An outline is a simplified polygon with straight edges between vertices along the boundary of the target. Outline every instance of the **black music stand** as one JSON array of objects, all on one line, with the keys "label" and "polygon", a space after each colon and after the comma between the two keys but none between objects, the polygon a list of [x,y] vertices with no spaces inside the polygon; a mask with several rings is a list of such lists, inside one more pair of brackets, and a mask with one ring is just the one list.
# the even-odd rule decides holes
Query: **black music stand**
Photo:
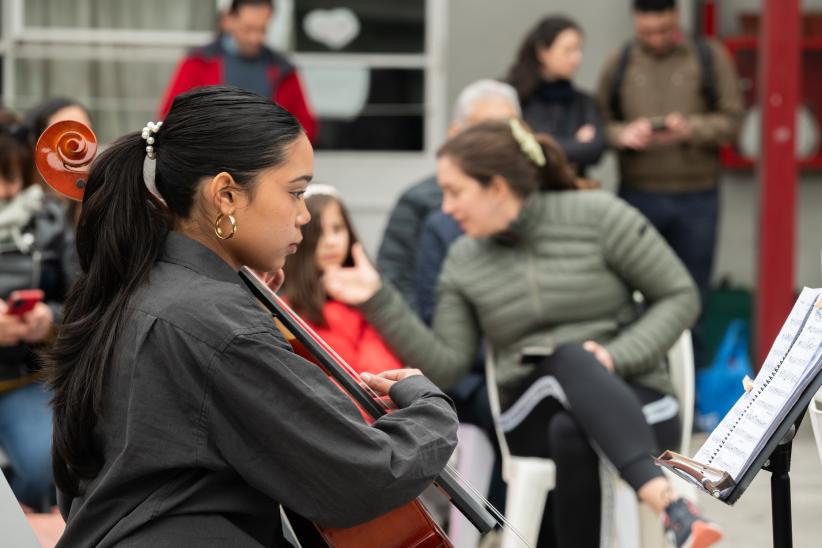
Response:
[{"label": "black music stand", "polygon": [[771,495],[773,544],[774,548],[792,548],[792,527],[789,471],[792,447],[792,442],[807,409],[816,393],[822,385],[822,373],[817,373],[816,377],[809,383],[777,429],[747,470],[731,490],[717,498],[732,506],[740,497],[761,469],[771,472]]}]

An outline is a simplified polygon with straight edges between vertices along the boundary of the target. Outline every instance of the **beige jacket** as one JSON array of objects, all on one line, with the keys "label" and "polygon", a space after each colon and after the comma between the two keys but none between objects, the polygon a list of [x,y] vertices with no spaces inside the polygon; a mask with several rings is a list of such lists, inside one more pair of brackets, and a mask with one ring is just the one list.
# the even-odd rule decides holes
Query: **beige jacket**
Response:
[{"label": "beige jacket", "polygon": [[[717,184],[719,168],[718,146],[734,141],[740,126],[743,109],[738,77],[730,59],[723,47],[714,40],[709,40],[713,61],[718,102],[717,111],[710,111],[700,90],[702,70],[696,47],[692,41],[686,41],[664,56],[659,56],[637,44],[633,46],[623,80],[621,99],[625,120],[616,121],[610,107],[611,82],[614,77],[622,50],[615,52],[606,63],[599,82],[597,96],[606,124],[606,135],[610,145],[618,150],[621,184],[628,187],[664,193],[675,193],[710,189]],[[684,114],[694,130],[689,142],[672,145],[654,145],[643,151],[619,149],[618,136],[627,123],[640,117],[661,117],[674,112]]]}]

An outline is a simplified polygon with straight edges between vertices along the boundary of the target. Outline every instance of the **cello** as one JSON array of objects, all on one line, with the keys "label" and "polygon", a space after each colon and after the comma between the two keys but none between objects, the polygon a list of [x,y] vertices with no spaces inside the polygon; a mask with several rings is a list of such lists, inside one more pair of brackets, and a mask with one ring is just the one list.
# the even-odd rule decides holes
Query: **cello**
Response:
[{"label": "cello", "polygon": [[[315,525],[301,529],[316,532],[312,540],[300,539],[304,545],[352,547],[357,546],[416,547],[424,548],[449,547],[453,545],[418,500],[414,500],[366,523],[346,529],[325,528]],[[252,293],[279,323],[283,331],[293,336],[292,345],[321,366],[326,372],[357,404],[371,420],[376,420],[387,411],[375,394],[366,391],[342,360],[253,273],[245,267],[239,274]],[[38,140],[35,152],[36,165],[44,180],[58,192],[72,200],[81,200],[84,194],[86,177],[97,149],[96,138],[91,130],[78,122],[64,121],[50,126]],[[434,482],[482,533],[489,532],[498,521],[490,514],[484,503],[472,497],[464,487],[459,484],[451,471],[446,468]]]}]

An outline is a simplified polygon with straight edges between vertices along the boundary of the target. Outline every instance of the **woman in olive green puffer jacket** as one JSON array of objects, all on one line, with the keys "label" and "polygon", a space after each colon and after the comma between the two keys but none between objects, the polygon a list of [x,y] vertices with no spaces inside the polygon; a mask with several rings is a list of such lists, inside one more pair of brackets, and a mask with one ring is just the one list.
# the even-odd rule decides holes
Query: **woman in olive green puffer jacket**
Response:
[{"label": "woman in olive green puffer jacket", "polygon": [[[557,464],[555,519],[559,545],[593,544],[590,493],[579,499],[580,469],[596,477],[582,464],[596,446],[645,501],[666,519],[670,529],[697,531],[708,544],[720,536],[718,531],[672,495],[670,485],[648,455],[676,445],[679,438],[678,405],[673,398],[664,356],[669,348],[697,317],[699,305],[695,284],[669,246],[641,214],[615,196],[601,191],[581,191],[559,148],[546,136],[535,136],[513,119],[510,123],[488,122],[469,129],[447,142],[439,152],[437,175],[443,191],[443,210],[458,222],[466,235],[452,245],[439,278],[434,319],[430,330],[419,320],[390,285],[383,283],[360,251],[356,267],[325,273],[328,292],[339,300],[359,306],[406,366],[419,368],[446,390],[470,370],[480,340],[485,338],[495,356],[497,386],[504,409],[500,422],[514,453],[553,457]],[[641,292],[647,304],[641,311],[632,299],[635,291]],[[586,448],[575,454],[567,450],[576,440]]]}]

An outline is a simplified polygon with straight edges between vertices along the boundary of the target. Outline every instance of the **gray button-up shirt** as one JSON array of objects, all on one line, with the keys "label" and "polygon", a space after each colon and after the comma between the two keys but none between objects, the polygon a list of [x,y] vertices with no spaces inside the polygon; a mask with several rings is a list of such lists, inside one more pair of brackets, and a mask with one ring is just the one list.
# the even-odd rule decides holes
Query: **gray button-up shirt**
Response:
[{"label": "gray button-up shirt", "polygon": [[294,354],[273,323],[243,285],[236,272],[204,246],[176,233],[169,233],[164,254],[151,271],[148,282],[135,293],[106,372],[104,410],[94,433],[104,454],[104,467],[77,498],[59,497],[67,526],[59,546],[280,546],[282,542],[277,502],[321,525],[343,527],[365,521],[416,497],[444,467],[456,443],[456,417],[449,399],[424,377],[415,376],[395,384],[390,394],[400,409],[367,426],[357,408],[317,367]]}]

